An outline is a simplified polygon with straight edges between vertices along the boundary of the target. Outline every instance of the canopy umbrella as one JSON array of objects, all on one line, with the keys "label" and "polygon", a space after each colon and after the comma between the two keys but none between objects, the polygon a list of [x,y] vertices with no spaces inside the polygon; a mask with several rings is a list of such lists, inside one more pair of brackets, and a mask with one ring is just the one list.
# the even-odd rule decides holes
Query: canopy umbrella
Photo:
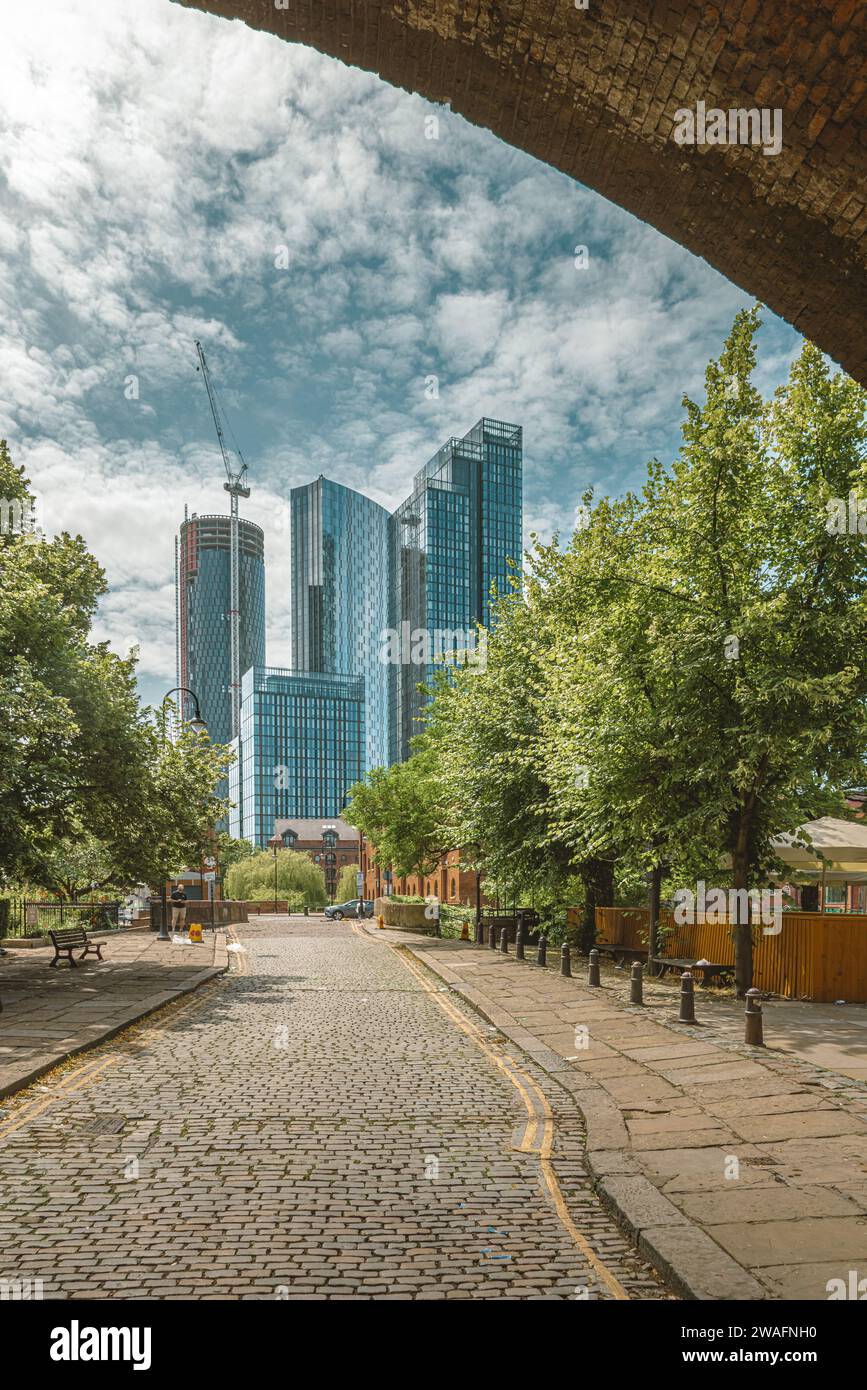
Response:
[{"label": "canopy umbrella", "polygon": [[772,846],[776,855],[795,870],[797,877],[822,878],[822,911],[825,911],[825,886],[827,882],[860,882],[867,871],[867,824],[830,817],[823,817],[800,826],[794,835],[784,834],[772,838]]}]

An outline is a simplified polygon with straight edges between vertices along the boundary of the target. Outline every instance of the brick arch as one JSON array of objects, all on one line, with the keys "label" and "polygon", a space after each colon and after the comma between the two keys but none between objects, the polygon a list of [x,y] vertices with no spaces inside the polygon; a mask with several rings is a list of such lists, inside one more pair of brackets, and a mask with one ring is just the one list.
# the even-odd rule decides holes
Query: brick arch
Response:
[{"label": "brick arch", "polygon": [[[697,254],[804,333],[856,377],[867,384],[867,6],[860,0],[591,0],[583,10],[571,0],[287,0],[288,8],[277,8],[274,0],[180,0],[186,4],[301,42],[452,109],[594,189]],[[770,158],[754,147],[680,146],[672,138],[674,112],[700,100],[710,108],[782,108],[783,152]]]}]

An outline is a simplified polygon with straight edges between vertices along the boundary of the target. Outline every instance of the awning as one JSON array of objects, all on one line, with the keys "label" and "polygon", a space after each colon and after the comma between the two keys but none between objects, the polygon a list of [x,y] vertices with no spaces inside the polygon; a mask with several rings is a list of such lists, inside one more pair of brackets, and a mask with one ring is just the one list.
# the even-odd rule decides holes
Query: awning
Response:
[{"label": "awning", "polygon": [[867,824],[830,817],[823,817],[800,826],[794,835],[785,834],[773,837],[772,846],[775,854],[799,873],[820,876],[824,873],[827,879],[833,873],[838,881],[846,881],[847,876],[859,877],[867,872]]}]

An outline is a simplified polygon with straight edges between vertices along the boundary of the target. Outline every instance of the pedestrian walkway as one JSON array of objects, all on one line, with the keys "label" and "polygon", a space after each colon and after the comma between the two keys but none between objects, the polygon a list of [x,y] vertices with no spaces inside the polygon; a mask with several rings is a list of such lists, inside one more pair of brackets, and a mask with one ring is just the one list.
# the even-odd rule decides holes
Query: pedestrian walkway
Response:
[{"label": "pedestrian walkway", "polygon": [[93,939],[104,942],[102,963],[92,953],[72,970],[64,958],[52,969],[53,948],[9,949],[0,959],[0,1097],[14,1091],[76,1051],[91,1047],[226,968],[225,933],[205,931],[203,945],[163,943],[151,931],[133,930],[115,933],[95,933]]},{"label": "pedestrian walkway", "polygon": [[5,1278],[42,1279],[45,1298],[343,1299],[564,1299],[582,1301],[668,1298],[667,1290],[599,1201],[585,1165],[582,1117],[571,1096],[404,951],[368,938],[356,924],[263,918],[236,928],[244,952],[233,952],[230,973],[6,1103],[0,1124],[4,1198],[0,1226]]},{"label": "pedestrian walkway", "polygon": [[605,977],[599,989],[490,950],[454,942],[415,940],[411,951],[575,1096],[587,1123],[587,1159],[603,1196],[654,1261],[684,1291],[698,1297],[828,1299],[828,1280],[867,1276],[867,1085],[778,1050],[749,1048],[732,1036],[730,1022],[710,1025],[677,1023],[677,994],[652,994],[650,1008],[628,1005],[625,981]]}]

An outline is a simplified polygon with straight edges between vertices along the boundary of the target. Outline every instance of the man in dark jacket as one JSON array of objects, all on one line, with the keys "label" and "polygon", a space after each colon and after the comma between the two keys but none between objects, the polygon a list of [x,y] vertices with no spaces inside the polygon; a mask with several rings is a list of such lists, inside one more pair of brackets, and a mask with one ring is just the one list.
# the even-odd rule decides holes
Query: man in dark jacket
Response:
[{"label": "man in dark jacket", "polygon": [[177,883],[171,893],[172,919],[172,928],[184,930],[185,920],[187,896],[181,883]]}]

